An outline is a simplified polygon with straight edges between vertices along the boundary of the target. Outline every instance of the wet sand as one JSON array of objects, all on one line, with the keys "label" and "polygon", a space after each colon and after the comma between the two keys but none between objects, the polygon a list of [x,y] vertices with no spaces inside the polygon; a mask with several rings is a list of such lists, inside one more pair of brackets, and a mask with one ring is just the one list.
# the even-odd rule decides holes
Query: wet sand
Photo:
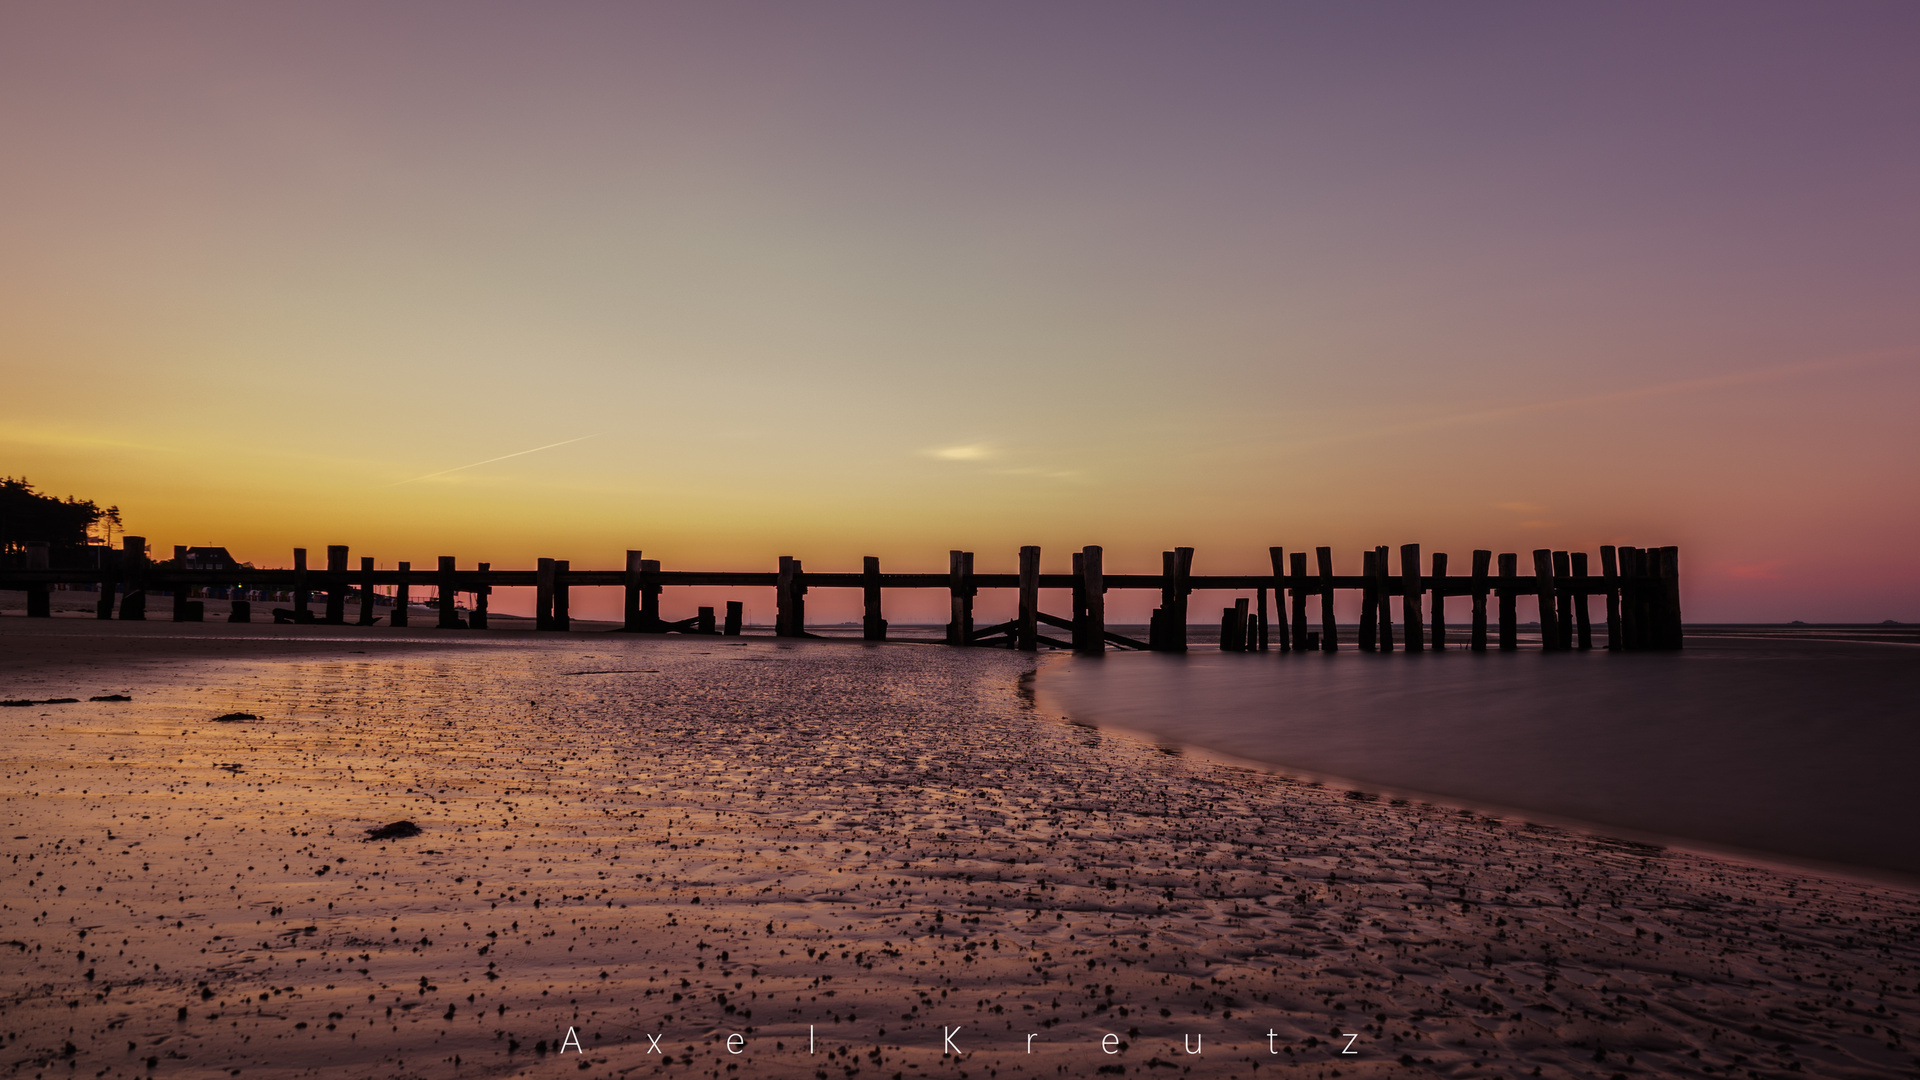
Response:
[{"label": "wet sand", "polygon": [[[1023,689],[1032,660],[1008,653],[836,642],[397,632],[390,629],[0,621],[0,698],[79,702],[1,708],[0,961],[7,1075],[30,1076],[1050,1076],[1626,1076],[1913,1075],[1920,896],[1895,887],[1764,867],[1366,796],[1188,758],[1038,714]],[[419,836],[367,842],[366,830],[403,819],[419,824]],[[586,1053],[555,1053],[571,1026]]]}]

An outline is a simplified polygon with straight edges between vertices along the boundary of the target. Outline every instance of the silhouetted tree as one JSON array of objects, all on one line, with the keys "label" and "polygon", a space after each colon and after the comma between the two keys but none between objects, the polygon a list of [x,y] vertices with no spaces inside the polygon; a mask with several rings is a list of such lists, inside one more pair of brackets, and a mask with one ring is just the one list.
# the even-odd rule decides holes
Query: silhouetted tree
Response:
[{"label": "silhouetted tree", "polygon": [[56,548],[82,547],[89,543],[91,528],[101,520],[118,523],[118,508],[102,509],[90,500],[62,499],[37,492],[26,478],[0,477],[0,551],[11,554],[22,550],[27,541],[46,541]]}]

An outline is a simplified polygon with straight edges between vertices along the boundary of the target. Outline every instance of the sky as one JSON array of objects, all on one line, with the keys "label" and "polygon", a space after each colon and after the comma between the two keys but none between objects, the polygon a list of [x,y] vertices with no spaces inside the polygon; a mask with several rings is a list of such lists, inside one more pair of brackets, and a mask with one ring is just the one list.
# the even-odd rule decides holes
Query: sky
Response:
[{"label": "sky", "polygon": [[[174,544],[218,544],[263,567],[336,542],[376,559],[612,568],[633,548],[673,569],[768,569],[785,553],[816,569],[944,570],[948,549],[975,550],[979,570],[1013,571],[1021,544],[1041,544],[1049,573],[1085,544],[1102,544],[1110,571],[1157,572],[1162,549],[1193,545],[1196,573],[1258,572],[1270,547],[1333,546],[1342,573],[1378,543],[1451,552],[1678,545],[1690,621],[1920,621],[1920,8],[1910,4],[636,3],[29,4],[3,0],[0,20],[0,473],[110,505],[164,557]],[[856,598],[819,593],[809,615],[854,614]]]}]

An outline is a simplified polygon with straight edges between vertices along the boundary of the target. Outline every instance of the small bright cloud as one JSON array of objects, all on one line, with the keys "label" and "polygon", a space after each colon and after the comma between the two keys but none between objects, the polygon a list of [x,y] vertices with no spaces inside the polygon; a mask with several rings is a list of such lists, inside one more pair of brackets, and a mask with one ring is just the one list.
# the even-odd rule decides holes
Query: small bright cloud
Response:
[{"label": "small bright cloud", "polygon": [[1521,501],[1514,501],[1495,504],[1496,508],[1519,514],[1537,515],[1545,512],[1548,508],[1539,504]]},{"label": "small bright cloud", "polygon": [[993,456],[993,448],[984,444],[966,444],[933,449],[925,452],[931,456],[942,460],[955,461],[974,461],[983,460]]}]

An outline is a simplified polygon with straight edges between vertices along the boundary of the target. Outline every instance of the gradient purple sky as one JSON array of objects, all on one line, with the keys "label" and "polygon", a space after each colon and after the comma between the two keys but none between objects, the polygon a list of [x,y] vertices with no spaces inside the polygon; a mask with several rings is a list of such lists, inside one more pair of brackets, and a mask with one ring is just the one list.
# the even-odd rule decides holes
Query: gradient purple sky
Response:
[{"label": "gradient purple sky", "polygon": [[680,567],[751,568],[794,553],[817,569],[942,567],[948,547],[978,550],[983,569],[1010,569],[1020,543],[1045,545],[1050,568],[1084,543],[1104,544],[1115,569],[1153,569],[1164,546],[1194,544],[1204,572],[1258,569],[1266,548],[1422,543],[1431,551],[1679,543],[1690,619],[1920,620],[1920,7],[1912,4],[581,4],[63,5],[0,5],[0,373],[0,472],[110,503],[155,544],[220,543],[266,566],[331,541],[380,558],[523,564],[542,554],[609,568],[632,546]]}]

